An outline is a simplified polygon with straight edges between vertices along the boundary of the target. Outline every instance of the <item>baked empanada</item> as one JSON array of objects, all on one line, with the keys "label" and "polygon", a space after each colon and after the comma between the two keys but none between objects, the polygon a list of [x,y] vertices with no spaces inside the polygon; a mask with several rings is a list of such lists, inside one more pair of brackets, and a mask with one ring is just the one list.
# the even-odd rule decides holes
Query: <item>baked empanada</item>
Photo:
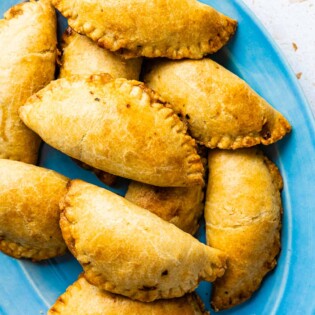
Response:
[{"label": "baked empanada", "polygon": [[211,7],[193,0],[174,0],[170,1],[162,0],[145,1],[135,0],[125,0],[121,1],[109,0],[51,0],[57,9],[67,18],[70,26],[79,33],[87,35],[101,46],[113,51],[117,51],[127,58],[140,56],[153,57],[167,57],[172,59],[191,58],[198,59],[207,54],[216,52],[225,44],[234,33],[236,28],[236,21],[229,18],[218,12]]},{"label": "baked empanada", "polygon": [[280,250],[281,207],[280,189],[282,189],[282,179],[277,167],[257,150],[252,148],[233,151],[224,151],[214,150],[209,153],[209,182],[206,197],[205,215],[207,244],[225,251],[228,256],[228,268],[223,277],[217,280],[214,284],[212,296],[212,305],[217,310],[226,309],[236,305],[248,299],[260,285],[266,273],[273,269],[276,264],[276,257]]},{"label": "baked empanada", "polygon": [[151,88],[159,93],[166,101],[171,103],[175,112],[181,115],[187,122],[192,136],[202,144],[210,148],[234,149],[253,146],[259,144],[269,145],[280,139],[291,130],[290,125],[284,117],[249,87],[247,83],[229,71],[210,59],[205,58],[201,60],[167,61],[156,61],[149,66],[144,80]]},{"label": "baked empanada", "polygon": [[146,303],[135,301],[119,295],[115,295],[100,289],[90,283],[81,275],[77,281],[67,288],[66,292],[60,296],[56,302],[48,312],[47,315],[132,315],[205,315],[210,313],[204,311],[204,308],[199,298],[196,294],[189,294],[183,297],[169,300],[161,300],[149,303]]},{"label": "baked empanada", "polygon": [[70,156],[96,168],[112,174],[158,186],[190,186],[203,184],[203,167],[200,157],[196,151],[196,143],[186,132],[186,126],[159,96],[140,82],[123,79],[113,79],[108,75],[94,75],[90,77],[75,77],[54,81],[41,91],[30,98],[26,104],[20,110],[20,116],[26,125],[40,135],[45,142]]},{"label": "baked empanada", "polygon": [[63,35],[63,52],[61,62],[60,73],[59,78],[68,77],[72,75],[90,75],[94,73],[108,73],[115,78],[125,78],[138,80],[141,68],[142,59],[138,58],[127,60],[116,54],[98,46],[97,44],[87,37],[77,33],[69,27]]},{"label": "baked empanada", "polygon": [[59,202],[61,198],[66,192],[67,178],[53,171],[21,162],[0,159],[0,250],[7,254],[16,258],[29,258],[35,261],[46,259],[63,254],[66,250],[66,246],[63,240],[59,224],[60,213],[59,206]]},{"label": "baked empanada", "polygon": [[204,206],[203,201],[204,197],[203,186],[185,187],[158,187],[137,182],[131,180],[125,198],[135,204],[150,211],[165,220],[176,225],[177,227],[190,234],[195,234],[199,226],[199,220],[203,212]]},{"label": "baked empanada", "polygon": [[49,0],[41,0],[22,3],[11,8],[4,15],[5,19],[0,20],[0,44],[1,48],[0,69],[0,158],[18,160],[29,163],[36,163],[40,140],[36,134],[25,126],[19,117],[18,110],[32,94],[38,91],[51,81],[54,77],[56,54],[56,22],[55,11]]},{"label": "baked empanada", "polygon": [[197,239],[179,229],[174,225],[163,220],[150,212],[135,205],[124,198],[106,190],[79,180],[70,182],[66,196],[60,204],[61,212],[60,226],[67,246],[83,267],[87,280],[102,289],[145,302],[149,302],[158,299],[179,297],[194,290],[201,280],[213,281],[224,273],[226,256],[223,252],[200,243]]}]

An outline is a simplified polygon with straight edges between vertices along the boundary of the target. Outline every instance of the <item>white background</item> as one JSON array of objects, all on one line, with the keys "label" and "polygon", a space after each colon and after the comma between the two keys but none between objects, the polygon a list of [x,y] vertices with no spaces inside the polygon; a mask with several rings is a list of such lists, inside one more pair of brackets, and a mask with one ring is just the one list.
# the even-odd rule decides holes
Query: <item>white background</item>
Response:
[{"label": "white background", "polygon": [[256,15],[269,32],[282,51],[297,76],[300,77],[299,82],[315,115],[315,0],[243,0],[247,5]]}]

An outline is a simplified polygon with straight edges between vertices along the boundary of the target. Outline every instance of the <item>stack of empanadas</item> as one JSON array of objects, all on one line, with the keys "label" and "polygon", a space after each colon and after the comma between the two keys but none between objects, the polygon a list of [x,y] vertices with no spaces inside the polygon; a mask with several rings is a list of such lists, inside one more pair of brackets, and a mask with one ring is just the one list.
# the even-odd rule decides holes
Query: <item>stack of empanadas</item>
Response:
[{"label": "stack of empanadas", "polygon": [[[49,0],[40,0],[21,4],[10,9],[0,24],[0,43],[8,50],[1,60],[8,68],[0,73],[1,114],[0,157],[35,163],[40,139],[112,183],[117,175],[131,180],[125,198],[81,180],[71,180],[55,172],[16,161],[0,159],[0,250],[16,258],[47,259],[64,253],[67,247],[83,268],[84,272],[57,301],[47,314],[206,314],[200,300],[193,292],[201,281],[213,282],[212,304],[215,310],[227,309],[248,299],[260,285],[266,273],[274,268],[280,248],[282,178],[277,168],[255,145],[269,145],[283,138],[292,128],[281,114],[237,76],[205,56],[218,50],[227,43],[236,30],[236,21],[195,0],[131,0],[51,0],[52,4],[68,19],[69,26],[63,36],[59,78],[53,81],[56,61],[56,17]],[[205,215],[207,246],[194,238],[203,211]],[[22,34],[18,45],[10,45],[9,38],[18,32]],[[142,57],[149,57],[142,68]],[[151,59],[157,57],[173,59]]]}]

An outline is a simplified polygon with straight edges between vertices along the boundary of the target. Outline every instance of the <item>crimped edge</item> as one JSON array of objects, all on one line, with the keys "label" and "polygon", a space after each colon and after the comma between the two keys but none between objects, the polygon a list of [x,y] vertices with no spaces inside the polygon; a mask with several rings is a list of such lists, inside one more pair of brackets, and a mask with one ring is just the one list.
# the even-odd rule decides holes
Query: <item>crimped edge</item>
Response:
[{"label": "crimped edge", "polygon": [[247,135],[241,135],[236,137],[232,137],[228,135],[213,137],[208,141],[205,142],[196,140],[197,142],[204,145],[209,148],[213,149],[217,148],[222,149],[231,149],[235,150],[237,149],[250,147],[261,144],[265,145],[269,145],[276,142],[280,140],[287,134],[291,131],[291,126],[289,123],[280,113],[276,112],[277,113],[276,122],[270,133],[264,137],[264,126],[268,125],[268,120],[262,127],[262,131],[255,133],[254,132]]},{"label": "crimped edge", "polygon": [[66,250],[66,246],[61,246],[53,248],[47,249],[49,248],[35,248],[28,246],[23,245],[9,240],[2,239],[0,242],[0,251],[10,256],[18,259],[23,258],[31,259],[33,261],[39,261],[52,258],[58,256],[65,254]]}]

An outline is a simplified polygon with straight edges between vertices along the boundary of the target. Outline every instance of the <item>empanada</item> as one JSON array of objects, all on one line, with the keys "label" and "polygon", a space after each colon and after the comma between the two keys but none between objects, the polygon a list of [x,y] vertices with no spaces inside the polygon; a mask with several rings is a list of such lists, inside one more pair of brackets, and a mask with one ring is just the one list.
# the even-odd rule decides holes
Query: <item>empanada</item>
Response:
[{"label": "empanada", "polygon": [[67,288],[66,292],[62,294],[48,312],[47,315],[132,315],[205,315],[210,313],[204,311],[204,308],[200,300],[196,294],[189,294],[179,298],[167,300],[161,300],[149,303],[146,303],[135,301],[119,295],[115,295],[100,289],[88,282],[83,275],[77,281]]},{"label": "empanada", "polygon": [[253,148],[234,151],[224,151],[214,150],[209,153],[209,182],[206,197],[205,215],[207,244],[225,251],[228,256],[228,269],[222,278],[217,280],[214,284],[212,296],[212,305],[216,310],[227,309],[248,299],[260,285],[266,273],[276,266],[276,258],[280,249],[280,235],[282,206],[279,189],[282,189],[282,179],[277,167],[258,150]]},{"label": "empanada", "polygon": [[124,198],[106,190],[79,180],[69,182],[68,192],[60,205],[62,211],[60,222],[63,236],[70,250],[84,268],[86,280],[102,289],[145,302],[149,302],[158,299],[179,297],[194,290],[201,280],[213,281],[224,273],[226,256],[223,252],[200,243],[197,239],[179,229],[174,225],[163,220],[150,212],[135,205]]},{"label": "empanada", "polygon": [[291,130],[290,124],[284,117],[249,87],[247,83],[212,60],[206,58],[201,60],[167,61],[158,61],[151,64],[148,68],[144,80],[151,88],[159,93],[166,101],[171,103],[175,111],[187,121],[192,136],[202,144],[210,148],[234,149],[253,146],[261,143],[265,145],[271,144],[280,139]]},{"label": "empanada", "polygon": [[54,81],[41,91],[30,98],[26,104],[20,110],[20,115],[25,124],[40,135],[45,142],[70,156],[96,168],[112,174],[158,186],[187,186],[203,184],[203,167],[200,157],[196,151],[196,143],[186,132],[186,126],[160,97],[140,82],[123,79],[113,79],[106,75],[94,75],[90,77],[75,77]]},{"label": "empanada", "polygon": [[51,0],[57,9],[67,18],[70,26],[79,33],[87,35],[101,46],[113,51],[117,51],[127,58],[140,56],[153,57],[167,57],[172,59],[191,58],[198,59],[207,54],[216,52],[228,41],[235,31],[237,22],[218,12],[211,7],[193,0],[154,0],[150,1],[130,0],[117,1],[113,0]]},{"label": "empanada", "polygon": [[32,94],[38,91],[47,84],[54,78],[56,54],[56,22],[55,11],[48,0],[41,0],[22,3],[13,7],[4,14],[5,19],[0,20],[0,44],[1,48],[0,67],[0,158],[18,160],[29,163],[36,163],[40,140],[36,134],[25,126],[19,117],[18,110]]},{"label": "empanada", "polygon": [[63,52],[61,60],[60,73],[59,78],[68,77],[72,75],[89,75],[95,73],[108,73],[115,78],[125,78],[138,80],[141,68],[142,59],[138,58],[127,60],[124,59],[120,56],[100,47],[94,42],[86,36],[77,33],[69,27],[63,35]]},{"label": "empanada", "polygon": [[154,213],[163,219],[174,224],[179,228],[188,233],[195,234],[199,226],[199,220],[203,212],[204,206],[203,201],[204,197],[203,186],[185,187],[158,187],[137,182],[131,180],[125,198],[133,203]]},{"label": "empanada", "polygon": [[66,250],[66,246],[63,240],[59,224],[59,219],[60,215],[59,204],[60,199],[66,192],[67,178],[53,171],[21,162],[0,159],[0,250],[7,254],[16,258],[29,258],[35,261],[46,259],[63,254]]}]

